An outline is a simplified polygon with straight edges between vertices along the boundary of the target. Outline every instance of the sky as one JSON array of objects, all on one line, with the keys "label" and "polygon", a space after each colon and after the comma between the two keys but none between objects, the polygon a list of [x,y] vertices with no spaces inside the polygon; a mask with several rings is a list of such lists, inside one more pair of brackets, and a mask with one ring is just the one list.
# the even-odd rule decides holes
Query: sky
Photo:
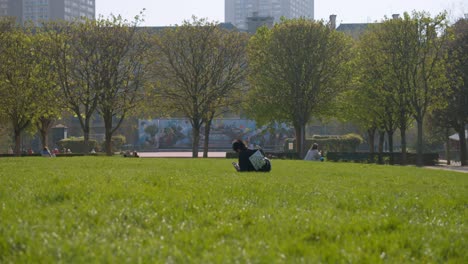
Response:
[{"label": "sky", "polygon": [[[402,14],[403,12],[420,11],[427,11],[433,16],[444,10],[448,11],[449,18],[452,22],[468,13],[468,0],[315,0],[315,11],[314,18],[318,20],[322,19],[328,21],[331,14],[337,15],[337,24],[344,23],[368,23],[382,20],[384,16],[391,17],[392,14]],[[126,19],[130,21],[144,9],[144,22],[140,24],[143,26],[166,26],[180,24],[185,20],[189,20],[194,15],[199,18],[206,18],[210,21],[224,22],[224,0],[96,0],[96,15],[103,15],[106,19],[110,14],[121,15]]]}]

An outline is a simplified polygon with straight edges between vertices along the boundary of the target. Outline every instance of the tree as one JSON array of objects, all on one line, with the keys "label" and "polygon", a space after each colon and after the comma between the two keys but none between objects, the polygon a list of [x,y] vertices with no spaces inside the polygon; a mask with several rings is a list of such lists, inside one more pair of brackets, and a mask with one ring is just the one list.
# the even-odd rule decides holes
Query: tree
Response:
[{"label": "tree", "polygon": [[92,74],[98,70],[94,63],[96,56],[93,50],[97,41],[93,35],[88,34],[91,30],[92,22],[88,21],[84,23],[56,22],[47,22],[43,26],[50,39],[50,55],[54,63],[55,70],[58,76],[58,83],[61,89],[61,96],[63,99],[64,107],[74,114],[79,121],[83,133],[85,150],[90,152],[89,145],[90,124],[98,103],[98,93],[93,84],[94,79]]},{"label": "tree", "polygon": [[204,118],[205,129],[203,155],[204,159],[208,157],[209,136],[212,122],[214,118],[226,112],[238,110],[240,108],[246,85],[245,81],[247,70],[246,50],[248,39],[247,34],[238,32],[225,30],[218,28],[215,36],[213,36],[214,48],[212,52],[213,57],[210,71],[212,72],[211,77],[211,81],[207,87],[207,109]]},{"label": "tree", "polygon": [[140,104],[144,96],[143,89],[146,80],[145,77],[147,64],[146,55],[149,48],[149,43],[147,35],[144,31],[137,31],[138,18],[131,24],[128,23],[120,17],[114,17],[110,20],[97,20],[91,22],[93,30],[89,33],[94,35],[97,41],[93,49],[95,56],[95,66],[98,70],[92,74],[94,80],[93,85],[95,90],[98,91],[98,101],[97,110],[103,118],[105,126],[105,147],[107,155],[112,155],[112,136],[120,126],[131,110],[132,110]]},{"label": "tree", "polygon": [[148,41],[146,41],[144,32],[138,32],[136,27],[139,21],[138,15],[132,25],[119,16],[108,19],[87,20],[82,23],[62,24],[51,23],[47,25],[53,42],[54,57],[63,94],[67,101],[68,106],[79,120],[84,133],[84,145],[88,146],[90,127],[90,122],[96,109],[103,118],[105,129],[105,147],[107,155],[112,155],[111,142],[112,135],[119,127],[129,112],[134,109],[144,95],[142,89],[144,83],[145,61],[145,53],[148,49]]},{"label": "tree", "polygon": [[36,61],[38,68],[38,83],[36,89],[41,91],[41,96],[37,98],[36,102],[40,109],[36,113],[37,116],[34,123],[40,135],[42,146],[45,147],[49,145],[48,138],[48,133],[57,118],[59,118],[63,109],[62,97],[60,92],[60,88],[58,84],[58,77],[52,54],[50,47],[51,41],[48,34],[41,32],[41,29],[36,29],[36,32],[33,38],[34,40],[33,44],[37,60]]},{"label": "tree", "polygon": [[158,101],[164,108],[183,115],[189,119],[192,127],[192,157],[198,157],[198,152],[201,128],[205,124],[205,155],[206,157],[211,121],[225,109],[230,109],[233,105],[240,103],[241,90],[245,72],[245,48],[247,40],[245,34],[237,32],[231,32],[221,29],[220,25],[206,20],[193,17],[192,21],[186,21],[180,26],[164,30],[154,38],[155,47],[154,52],[153,75],[155,79],[154,93],[159,97]]},{"label": "tree", "polygon": [[359,69],[358,79],[359,81],[358,92],[364,100],[357,100],[353,102],[358,105],[367,117],[362,120],[368,120],[374,126],[379,129],[380,134],[379,147],[381,153],[383,150],[384,135],[387,133],[389,146],[389,152],[393,153],[393,136],[398,124],[398,101],[393,99],[394,89],[396,85],[394,81],[388,73],[387,63],[388,59],[385,53],[381,52],[381,44],[378,37],[379,25],[371,28],[361,36],[358,46],[358,62],[355,68]]},{"label": "tree", "polygon": [[466,135],[466,126],[468,123],[468,40],[468,19],[459,19],[451,28],[454,37],[447,42],[448,60],[448,65],[447,74],[449,82],[449,88],[440,99],[447,102],[444,108],[438,110],[433,114],[433,118],[438,125],[447,129],[452,128],[459,134],[460,158],[462,167],[468,165],[468,161]]},{"label": "tree", "polygon": [[[401,108],[407,113],[411,113],[412,118],[416,121],[418,134],[417,139],[417,164],[422,167],[423,137],[423,122],[426,114],[439,106],[439,98],[445,88],[446,81],[444,73],[445,67],[445,56],[442,48],[447,34],[445,34],[447,26],[445,15],[441,14],[432,18],[423,13],[414,12],[412,16],[405,12],[403,19],[393,19],[382,22],[383,29],[380,42],[383,46],[383,51],[389,56],[389,60],[392,78],[397,81],[397,94],[395,94],[398,102],[402,102],[401,107],[406,105],[406,109]],[[401,124],[400,130],[406,125]]]},{"label": "tree", "polygon": [[41,96],[42,89],[36,89],[41,87],[40,68],[37,63],[38,59],[38,55],[34,49],[34,40],[29,28],[12,27],[8,29],[0,32],[0,114],[10,122],[14,131],[15,145],[14,151],[16,155],[21,155],[21,133],[32,123],[36,116],[39,109],[37,101]]},{"label": "tree", "polygon": [[397,40],[393,40],[394,34],[400,34],[398,24],[400,20],[387,20],[382,23],[371,27],[361,38],[360,44],[361,54],[361,66],[363,70],[359,78],[368,86],[375,87],[376,90],[369,96],[379,98],[371,104],[378,107],[379,121],[377,125],[387,131],[391,151],[393,151],[393,133],[397,127],[400,131],[401,141],[401,151],[402,155],[401,162],[405,165],[407,151],[406,132],[413,120],[408,104],[408,95],[405,90],[404,81],[395,77],[404,75],[400,70],[404,69],[402,60],[405,60],[395,50],[400,48]]},{"label": "tree", "polygon": [[295,19],[293,20],[284,20],[270,29],[264,27],[259,29],[249,42],[248,52],[250,72],[249,77],[251,88],[249,96],[250,100],[247,105],[248,115],[255,119],[258,123],[265,123],[275,121],[290,123],[295,128],[296,138],[296,148],[301,156],[305,154],[305,148],[303,144],[305,137],[305,127],[313,115],[318,116],[323,108],[327,108],[331,101],[345,86],[345,80],[349,77],[346,63],[350,56],[350,42],[343,33],[337,32],[323,23],[304,19]]}]

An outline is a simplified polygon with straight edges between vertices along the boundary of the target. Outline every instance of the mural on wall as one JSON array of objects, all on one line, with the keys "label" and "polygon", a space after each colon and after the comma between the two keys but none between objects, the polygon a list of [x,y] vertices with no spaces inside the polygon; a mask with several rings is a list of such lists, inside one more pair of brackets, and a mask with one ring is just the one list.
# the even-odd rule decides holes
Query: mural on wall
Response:
[{"label": "mural on wall", "polygon": [[[244,119],[215,119],[212,124],[210,133],[209,146],[210,149],[230,149],[232,141],[236,139],[241,139],[247,142],[251,147],[258,146],[269,149],[278,149],[283,147],[286,138],[294,137],[294,130],[284,125],[277,125],[273,127],[265,126],[257,129],[255,121]],[[192,128],[190,122],[185,119],[170,118],[170,119],[139,120],[139,142],[140,147],[147,150],[168,149],[176,148],[185,149],[190,149],[192,146]],[[204,127],[201,127],[200,148],[204,143]]]}]

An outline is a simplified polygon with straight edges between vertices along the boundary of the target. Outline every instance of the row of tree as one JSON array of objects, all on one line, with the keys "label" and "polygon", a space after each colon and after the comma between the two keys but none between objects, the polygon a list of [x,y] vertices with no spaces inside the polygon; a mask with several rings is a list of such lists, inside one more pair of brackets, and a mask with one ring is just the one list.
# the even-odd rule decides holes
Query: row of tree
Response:
[{"label": "row of tree", "polygon": [[[102,116],[105,125],[106,151],[111,156],[111,137],[126,117],[133,112],[149,115],[178,114],[189,119],[193,128],[193,156],[197,157],[200,132],[208,139],[212,119],[227,112],[241,111],[261,124],[276,122],[285,122],[295,127],[297,149],[304,154],[305,125],[314,117],[340,117],[360,125],[372,134],[379,130],[382,140],[386,132],[392,148],[393,133],[399,128],[402,138],[402,152],[406,153],[406,130],[415,120],[418,127],[418,153],[422,155],[423,123],[429,113],[439,121],[440,126],[453,127],[460,133],[468,121],[466,19],[449,26],[443,14],[432,18],[423,13],[414,13],[399,19],[387,19],[373,26],[358,40],[353,40],[323,22],[303,19],[285,20],[271,28],[262,27],[253,35],[224,29],[218,24],[195,18],[180,25],[155,32],[137,27],[139,18],[130,24],[118,17],[78,23],[46,23],[40,28],[19,28],[3,22],[0,29],[0,116],[11,123],[15,133],[17,154],[21,132],[33,123],[43,135],[53,120],[66,111],[72,112],[80,121],[86,143],[89,138],[90,122],[96,111]],[[208,140],[205,140],[204,157],[208,150]],[[447,121],[455,118],[454,111],[458,113],[455,123]]]},{"label": "row of tree", "polygon": [[417,142],[418,164],[422,166],[423,140],[423,122],[427,120],[441,127],[452,128],[460,134],[460,155],[463,165],[467,165],[465,127],[468,123],[468,49],[468,20],[462,19],[449,28],[444,13],[433,18],[424,13],[415,13],[411,16],[405,13],[403,18],[389,19],[372,26],[361,37],[355,47],[355,66],[357,73],[353,82],[353,88],[342,94],[342,111],[348,119],[359,124],[368,131],[371,149],[373,149],[373,140],[376,130],[379,134],[379,150],[382,151],[385,134],[388,138],[390,152],[393,152],[393,135],[396,130],[400,130],[403,161],[407,152],[406,131],[415,122],[417,126]]},{"label": "row of tree", "polygon": [[[65,112],[73,113],[80,123],[84,137],[84,145],[88,146],[91,122],[96,113],[102,117],[105,129],[105,150],[108,155],[112,155],[111,137],[129,114],[142,113],[161,116],[171,112],[189,118],[193,128],[193,157],[197,156],[200,128],[204,125],[207,140],[213,118],[227,111],[234,111],[239,108],[246,86],[246,50],[248,34],[222,29],[218,24],[195,18],[178,27],[156,32],[137,26],[140,21],[138,17],[131,24],[119,17],[107,19],[88,20],[82,23],[58,22],[47,22],[38,28],[28,26],[18,27],[8,21],[2,21],[0,32],[0,120],[10,124],[14,131],[16,155],[20,154],[20,137],[23,131],[32,127],[41,133],[42,145],[47,146],[47,133],[54,121]],[[204,151],[207,156],[208,139]]]}]

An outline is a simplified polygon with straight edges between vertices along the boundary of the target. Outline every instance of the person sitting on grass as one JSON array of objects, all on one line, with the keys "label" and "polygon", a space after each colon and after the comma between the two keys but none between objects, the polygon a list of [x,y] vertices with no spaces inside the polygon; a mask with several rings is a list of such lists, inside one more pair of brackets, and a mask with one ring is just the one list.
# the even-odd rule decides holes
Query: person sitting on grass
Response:
[{"label": "person sitting on grass", "polygon": [[233,150],[239,155],[238,159],[238,163],[232,162],[237,171],[241,172],[250,171],[256,171],[269,172],[271,169],[271,164],[269,160],[265,156],[265,155],[261,149],[256,150],[248,149],[242,140],[238,139],[233,142],[232,145]]},{"label": "person sitting on grass", "polygon": [[41,154],[41,156],[44,157],[52,157],[52,155],[47,146],[46,146],[42,149]]},{"label": "person sitting on grass", "polygon": [[309,161],[324,161],[324,159],[318,149],[318,145],[317,143],[313,143],[311,147],[308,151],[304,159],[304,160]]}]

